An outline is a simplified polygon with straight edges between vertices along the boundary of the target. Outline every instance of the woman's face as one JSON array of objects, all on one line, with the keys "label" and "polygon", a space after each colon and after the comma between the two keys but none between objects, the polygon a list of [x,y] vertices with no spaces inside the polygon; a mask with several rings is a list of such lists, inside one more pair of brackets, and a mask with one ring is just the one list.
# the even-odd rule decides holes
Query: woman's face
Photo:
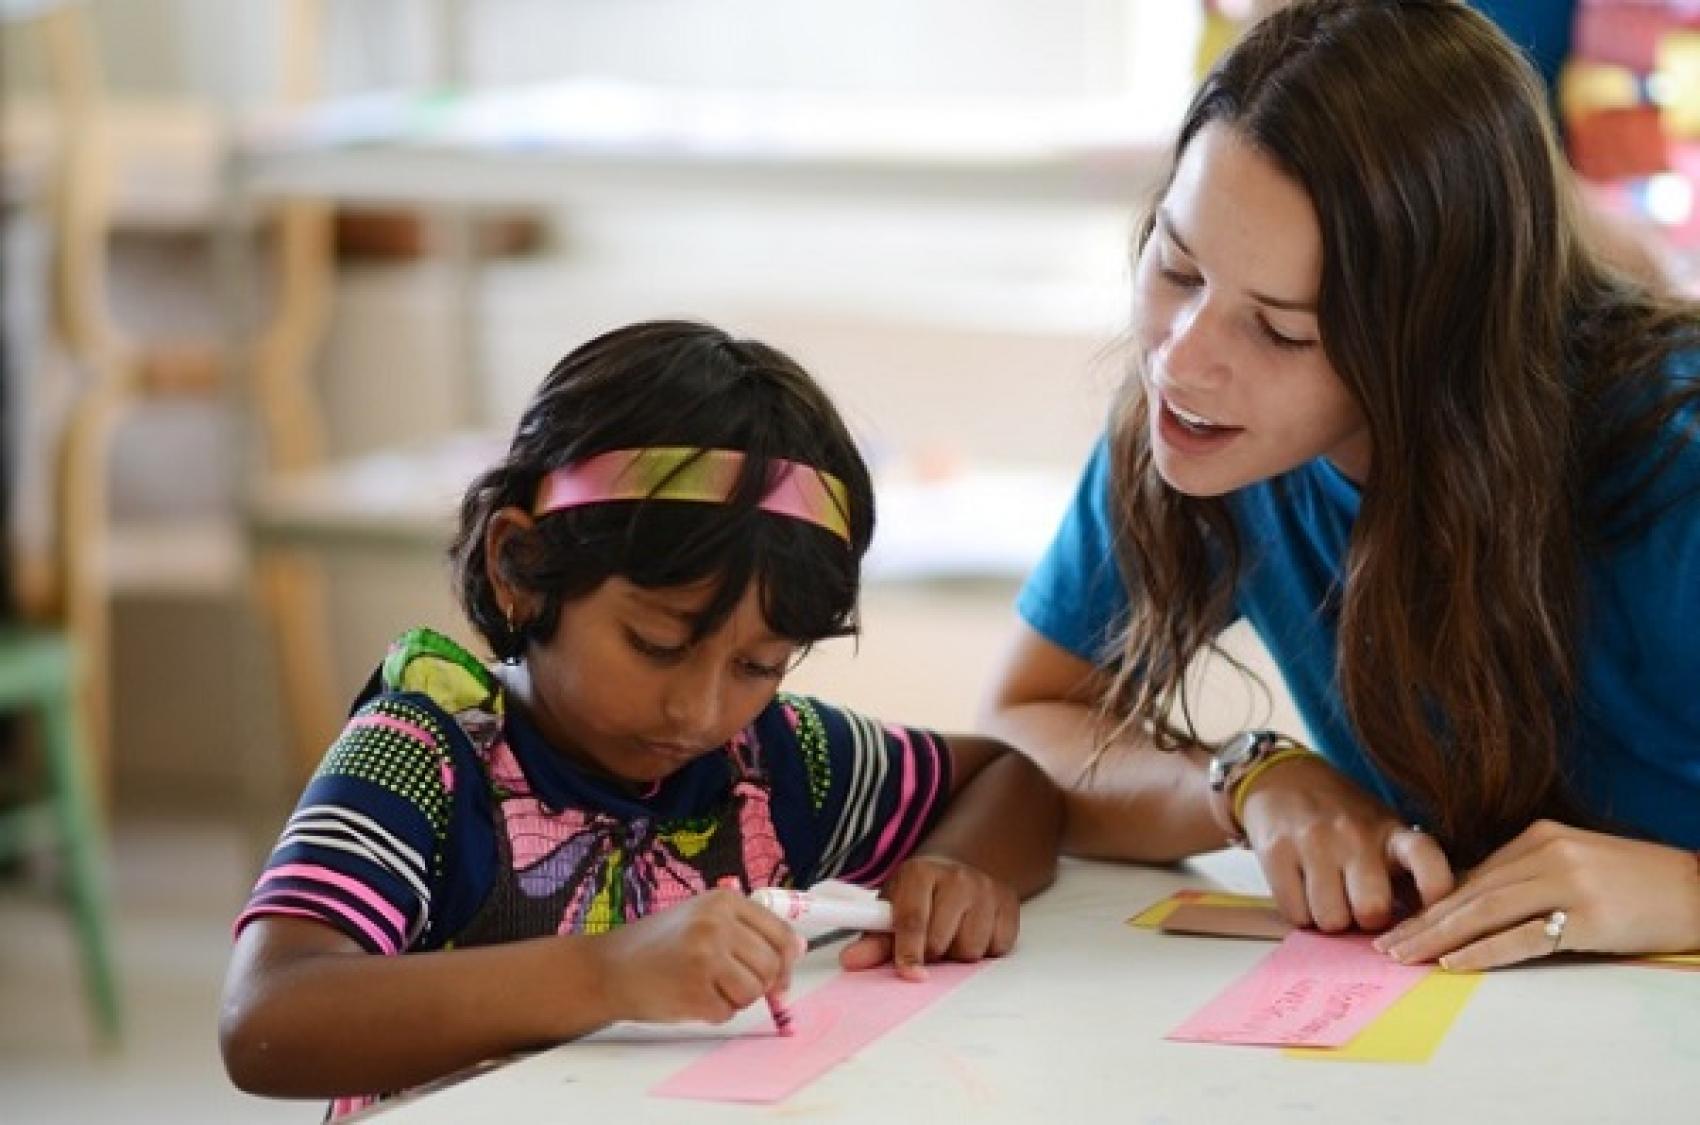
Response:
[{"label": "woman's face", "polygon": [[1317,218],[1307,193],[1231,128],[1216,123],[1201,130],[1185,149],[1136,266],[1134,328],[1147,382],[1151,441],[1156,467],[1169,486],[1192,496],[1218,496],[1275,476],[1323,455],[1359,483],[1367,473],[1370,455],[1367,424],[1321,347],[1317,312],[1323,250]]}]

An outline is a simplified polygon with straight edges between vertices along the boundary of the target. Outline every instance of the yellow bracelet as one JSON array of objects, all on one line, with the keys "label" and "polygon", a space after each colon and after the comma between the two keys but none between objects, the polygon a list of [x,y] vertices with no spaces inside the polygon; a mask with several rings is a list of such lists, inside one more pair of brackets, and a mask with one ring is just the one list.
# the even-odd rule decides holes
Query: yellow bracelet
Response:
[{"label": "yellow bracelet", "polygon": [[1240,827],[1242,835],[1244,807],[1253,782],[1270,769],[1278,764],[1298,758],[1314,758],[1314,752],[1301,745],[1289,745],[1276,750],[1251,767],[1234,787],[1232,795],[1232,815],[1235,825]]}]

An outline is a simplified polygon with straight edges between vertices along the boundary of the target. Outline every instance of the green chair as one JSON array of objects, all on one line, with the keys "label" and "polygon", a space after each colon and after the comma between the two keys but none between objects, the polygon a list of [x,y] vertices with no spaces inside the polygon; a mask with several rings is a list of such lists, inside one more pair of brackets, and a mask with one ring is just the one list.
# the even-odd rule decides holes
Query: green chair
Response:
[{"label": "green chair", "polygon": [[[40,277],[21,282],[42,285],[42,341],[25,331],[10,339],[13,317],[0,320],[0,371],[7,394],[5,408],[34,425],[57,425],[58,434],[31,454],[51,465],[53,529],[47,543],[7,543],[0,626],[0,715],[29,720],[40,762],[7,762],[0,784],[0,864],[52,849],[76,926],[95,1027],[105,1043],[116,1044],[120,1029],[119,1001],[109,937],[104,837],[109,611],[105,585],[108,448],[133,376],[106,313],[104,288],[111,164],[99,63],[86,0],[0,0],[0,27],[11,50],[13,34],[25,36],[20,52],[41,65],[46,147],[39,153],[7,151],[22,173],[4,219],[34,217],[46,237]],[[44,423],[22,410],[10,392],[73,378],[66,417]],[[13,481],[1,479],[0,510],[9,510]],[[49,347],[63,362],[47,362]]]},{"label": "green chair", "polygon": [[9,862],[53,845],[62,853],[61,872],[78,931],[86,987],[103,1043],[117,1044],[121,1027],[119,997],[110,946],[103,832],[92,801],[75,709],[75,664],[70,644],[62,633],[45,628],[0,626],[0,714],[34,717],[44,769],[37,793],[13,795],[0,807],[0,862]]}]

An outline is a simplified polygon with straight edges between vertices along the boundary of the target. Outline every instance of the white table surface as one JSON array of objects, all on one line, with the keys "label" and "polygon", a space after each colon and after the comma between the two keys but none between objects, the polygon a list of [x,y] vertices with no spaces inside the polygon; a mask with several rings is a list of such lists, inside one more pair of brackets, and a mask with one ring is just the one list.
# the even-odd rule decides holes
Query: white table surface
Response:
[{"label": "white table surface", "polygon": [[[1279,1050],[1168,1042],[1163,1036],[1271,950],[1267,942],[1169,936],[1124,924],[1137,910],[1185,885],[1257,890],[1261,880],[1245,854],[1223,853],[1174,870],[1067,861],[1058,884],[1028,906],[1019,949],[780,1104],[761,1106],[662,1099],[646,1091],[729,1036],[766,1026],[759,1006],[723,1028],[662,1029],[622,1025],[375,1113],[384,1125],[510,1120],[517,1123],[620,1121],[709,1123],[748,1120],[963,1123],[1108,1121],[1129,1122],[1693,1122],[1700,1119],[1700,974],[1585,960],[1555,961],[1487,975],[1429,1062],[1422,1065],[1320,1062],[1284,1057]],[[835,947],[811,953],[798,973],[798,995],[835,974]]]}]

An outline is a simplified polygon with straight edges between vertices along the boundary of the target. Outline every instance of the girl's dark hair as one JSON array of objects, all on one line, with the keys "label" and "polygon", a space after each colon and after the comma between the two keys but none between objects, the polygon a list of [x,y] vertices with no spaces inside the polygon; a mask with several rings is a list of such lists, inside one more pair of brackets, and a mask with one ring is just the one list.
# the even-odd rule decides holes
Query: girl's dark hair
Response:
[{"label": "girl's dark hair", "polygon": [[[1472,862],[1542,815],[1578,816],[1565,779],[1583,614],[1584,561],[1636,506],[1622,488],[1607,495],[1601,482],[1649,459],[1674,414],[1700,390],[1667,391],[1662,368],[1673,350],[1697,342],[1693,307],[1657,299],[1605,267],[1583,242],[1541,88],[1520,53],[1482,16],[1454,0],[1302,0],[1260,22],[1215,66],[1193,98],[1175,146],[1175,160],[1206,125],[1229,128],[1305,189],[1318,215],[1323,253],[1318,315],[1327,358],[1364,413],[1372,457],[1337,599],[1320,611],[1339,614],[1338,681],[1349,723],[1376,767],[1427,814],[1456,861]],[[1106,707],[1150,728],[1165,749],[1197,741],[1195,732],[1169,726],[1171,714],[1189,715],[1185,669],[1230,618],[1242,552],[1225,502],[1190,498],[1167,486],[1152,465],[1141,372],[1126,379],[1112,430],[1118,560],[1134,597],[1132,615],[1107,678]],[[1659,466],[1629,475],[1645,487]]]},{"label": "girl's dark hair", "polygon": [[[499,658],[516,659],[529,643],[553,636],[562,604],[593,592],[613,575],[650,589],[713,581],[714,593],[693,624],[695,640],[719,628],[754,581],[767,625],[776,635],[804,643],[855,632],[860,562],[872,537],[874,513],[870,475],[848,430],[824,391],[789,357],[766,345],[693,322],[657,321],[622,327],[587,342],[555,365],[521,416],[506,457],[468,487],[451,553],[460,606]],[[531,513],[542,479],[554,469],[606,452],[662,445],[744,452],[742,471],[727,503],[650,500],[597,503],[544,514],[531,529],[507,537],[499,559],[486,559],[487,528],[495,512],[511,507]],[[792,460],[837,477],[846,487],[850,542],[813,523],[759,509],[776,459]],[[532,595],[525,619],[509,623],[488,575],[492,562],[504,579]]]}]

